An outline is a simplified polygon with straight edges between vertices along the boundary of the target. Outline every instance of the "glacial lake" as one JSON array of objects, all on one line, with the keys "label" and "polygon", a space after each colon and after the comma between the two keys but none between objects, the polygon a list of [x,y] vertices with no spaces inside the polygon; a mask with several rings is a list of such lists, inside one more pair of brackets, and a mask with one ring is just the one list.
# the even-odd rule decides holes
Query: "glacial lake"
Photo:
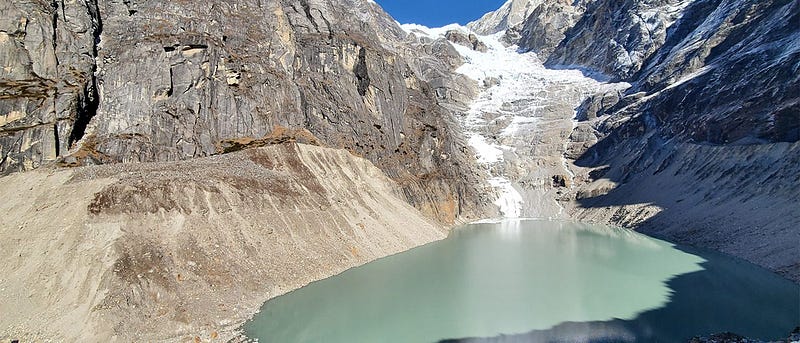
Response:
[{"label": "glacial lake", "polygon": [[624,229],[582,223],[535,220],[508,220],[496,223],[472,224],[453,230],[447,239],[369,263],[271,300],[264,305],[262,312],[244,326],[246,335],[262,342],[651,342],[684,342],[693,336],[727,332],[763,339],[785,339],[800,322],[800,286],[752,264],[718,254],[678,246]]}]

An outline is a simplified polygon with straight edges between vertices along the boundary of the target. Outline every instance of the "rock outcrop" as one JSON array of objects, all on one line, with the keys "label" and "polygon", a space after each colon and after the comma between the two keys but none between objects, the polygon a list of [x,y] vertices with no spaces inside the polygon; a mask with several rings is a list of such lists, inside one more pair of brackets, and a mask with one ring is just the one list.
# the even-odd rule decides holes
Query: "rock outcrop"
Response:
[{"label": "rock outcrop", "polygon": [[[667,39],[667,31],[674,21],[683,15],[682,11],[693,0],[667,0],[653,1],[631,0],[620,1],[596,0],[587,3],[580,20],[567,30],[564,38],[549,57],[546,64],[556,66],[580,66],[609,75],[618,80],[626,80],[632,77],[645,63],[650,56],[663,46]],[[565,24],[558,28],[560,32],[570,22],[565,20]],[[536,17],[531,17],[529,21],[537,21]]]},{"label": "rock outcrop", "polygon": [[475,203],[477,175],[470,171],[468,152],[445,105],[448,95],[436,88],[457,83],[449,80],[451,67],[440,61],[421,64],[417,60],[432,60],[425,52],[406,48],[406,33],[374,3],[361,0],[347,0],[213,1],[200,6],[189,2],[123,1],[24,3],[3,0],[2,64],[5,69],[1,82],[0,169],[2,173],[32,169],[62,158],[69,164],[86,164],[183,160],[220,153],[225,140],[260,139],[273,133],[275,127],[307,130],[326,146],[344,148],[371,161],[402,185],[409,200],[430,215],[448,223],[483,212]]},{"label": "rock outcrop", "polygon": [[479,40],[477,36],[471,33],[467,34],[458,30],[450,30],[445,33],[445,38],[449,41],[453,43],[465,46],[475,51],[483,52],[487,52],[487,48],[486,44]]},{"label": "rock outcrop", "polygon": [[447,231],[404,202],[403,190],[368,161],[344,151],[304,145],[282,144],[191,161],[110,165],[60,170],[41,169],[0,178],[0,195],[16,194],[0,203],[4,216],[0,226],[0,274],[0,341],[17,340],[24,342],[56,341],[60,342],[225,341],[234,336],[238,327],[270,298],[369,261],[445,237]]},{"label": "rock outcrop", "polygon": [[545,1],[537,6],[530,14],[528,18],[532,18],[509,29],[506,35],[512,43],[518,44],[521,49],[536,52],[540,59],[545,60],[565,38],[566,32],[573,27],[582,16],[586,9],[586,0],[579,1],[569,0]]}]

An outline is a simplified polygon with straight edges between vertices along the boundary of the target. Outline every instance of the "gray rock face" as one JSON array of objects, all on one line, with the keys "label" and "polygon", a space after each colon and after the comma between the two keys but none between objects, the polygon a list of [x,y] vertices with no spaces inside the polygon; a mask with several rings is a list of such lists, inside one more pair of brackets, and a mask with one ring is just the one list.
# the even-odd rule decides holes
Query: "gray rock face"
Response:
[{"label": "gray rock face", "polygon": [[[659,127],[667,136],[678,135],[683,139],[721,144],[734,142],[793,141],[800,139],[800,103],[796,91],[800,85],[795,69],[800,53],[796,43],[798,39],[798,3],[789,1],[761,1],[739,0],[717,1],[600,1],[589,2],[583,15],[566,33],[552,53],[548,53],[562,31],[581,8],[565,3],[553,3],[552,15],[540,7],[533,11],[520,33],[520,45],[525,49],[540,51],[548,57],[547,64],[551,66],[577,66],[604,73],[613,80],[624,80],[637,85],[624,94],[595,96],[581,107],[581,116],[590,119],[602,114],[618,114],[637,117],[637,130],[644,130],[647,125]],[[551,23],[559,23],[557,30]]]},{"label": "gray rock face", "polygon": [[476,51],[483,52],[487,52],[487,47],[485,43],[481,42],[475,34],[467,34],[462,32],[458,30],[449,30],[445,35],[446,39],[451,42],[464,46]]},{"label": "gray rock face", "polygon": [[[800,25],[800,5],[795,1],[724,1],[718,4],[701,1],[693,4],[671,32],[667,42],[639,74],[640,90],[647,93],[648,97],[641,107],[642,112],[653,117],[663,132],[693,141],[717,144],[742,144],[776,142],[796,142],[800,139],[800,75],[796,72],[800,61]],[[692,32],[683,37],[682,32]]]},{"label": "gray rock face", "polygon": [[[665,42],[646,62],[632,80],[638,85],[618,99],[606,99],[605,106],[595,113],[634,118],[624,124],[620,136],[629,136],[636,132],[658,131],[665,138],[676,137],[682,140],[718,144],[747,144],[777,142],[794,142],[800,140],[800,97],[796,94],[800,86],[800,77],[794,71],[800,58],[800,49],[795,43],[800,37],[800,28],[792,24],[800,20],[800,8],[796,2],[778,1],[696,1],[686,8],[681,18],[670,27]],[[592,117],[594,99],[584,104],[587,117]]]},{"label": "gray rock face", "polygon": [[[603,73],[611,79],[630,82],[635,85],[623,94],[598,94],[586,101],[579,109],[579,118],[590,119],[604,115],[633,118],[633,120],[615,120],[602,128],[610,133],[620,126],[624,132],[613,133],[625,137],[656,129],[666,138],[677,137],[682,140],[717,144],[771,142],[792,142],[800,140],[800,101],[796,90],[800,88],[796,65],[800,57],[800,49],[796,43],[800,36],[798,3],[789,1],[758,1],[746,0],[706,1],[644,0],[612,1],[599,0],[588,2],[582,16],[572,27],[565,17],[581,12],[579,4],[553,3],[553,15],[548,15],[543,6],[534,10],[519,32],[521,46],[526,49],[548,53],[564,27],[569,27],[562,39],[547,57],[547,66],[576,66]],[[546,27],[556,21],[559,29]]]},{"label": "gray rock face", "polygon": [[[620,80],[630,78],[640,69],[650,55],[662,46],[666,40],[667,29],[681,14],[681,10],[692,0],[665,0],[655,1],[633,0],[596,0],[588,3],[584,14],[578,22],[566,32],[566,38],[559,43],[547,61],[547,65],[577,65],[601,72]],[[569,25],[569,20],[565,18],[556,33]]]},{"label": "gray rock face", "polygon": [[88,118],[96,109],[98,101],[96,85],[93,77],[95,49],[95,43],[102,26],[96,4],[89,2],[36,2],[0,1],[0,10],[4,14],[0,20],[0,173],[36,168],[44,163],[53,161],[68,150],[79,138]]},{"label": "gray rock face", "polygon": [[81,164],[180,160],[219,153],[223,142],[235,139],[255,139],[269,135],[277,128],[306,129],[327,146],[344,148],[373,162],[403,186],[410,201],[429,214],[448,222],[475,209],[473,198],[475,180],[469,169],[465,145],[459,140],[458,129],[442,104],[455,104],[470,96],[468,88],[460,95],[438,90],[459,83],[449,76],[452,66],[406,46],[406,33],[374,3],[358,0],[211,1],[202,6],[186,2],[126,1],[73,2],[52,9],[49,5],[17,4],[4,0],[0,6],[10,9],[4,17],[2,39],[3,74],[0,130],[1,172],[31,169],[62,156],[72,156]]},{"label": "gray rock face", "polygon": [[510,29],[507,34],[511,43],[518,44],[523,50],[536,52],[542,60],[546,60],[553,51],[565,38],[566,31],[572,28],[582,16],[586,8],[586,0],[559,0],[544,2],[537,6],[523,23]]}]

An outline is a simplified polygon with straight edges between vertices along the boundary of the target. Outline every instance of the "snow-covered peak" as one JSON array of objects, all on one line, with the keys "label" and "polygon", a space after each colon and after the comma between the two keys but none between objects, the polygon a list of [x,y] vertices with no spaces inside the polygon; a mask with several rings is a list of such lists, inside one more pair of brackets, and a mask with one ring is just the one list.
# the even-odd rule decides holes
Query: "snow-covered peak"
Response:
[{"label": "snow-covered peak", "polygon": [[486,14],[479,19],[468,24],[467,26],[479,34],[492,34],[504,31],[510,28],[520,24],[530,15],[533,10],[543,2],[543,0],[508,0],[504,5],[497,10]]}]

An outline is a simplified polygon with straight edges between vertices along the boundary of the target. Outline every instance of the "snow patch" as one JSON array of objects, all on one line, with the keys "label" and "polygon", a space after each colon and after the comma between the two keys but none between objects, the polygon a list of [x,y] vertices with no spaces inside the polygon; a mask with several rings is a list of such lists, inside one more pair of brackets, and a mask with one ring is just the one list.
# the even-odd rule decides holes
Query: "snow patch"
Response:
[{"label": "snow patch", "polygon": [[463,32],[470,33],[471,31],[470,29],[456,23],[437,28],[430,28],[426,26],[412,23],[407,24],[401,24],[400,27],[405,31],[410,34],[412,33],[421,36],[427,37],[433,39],[443,38],[448,31],[454,30],[458,30]]}]

